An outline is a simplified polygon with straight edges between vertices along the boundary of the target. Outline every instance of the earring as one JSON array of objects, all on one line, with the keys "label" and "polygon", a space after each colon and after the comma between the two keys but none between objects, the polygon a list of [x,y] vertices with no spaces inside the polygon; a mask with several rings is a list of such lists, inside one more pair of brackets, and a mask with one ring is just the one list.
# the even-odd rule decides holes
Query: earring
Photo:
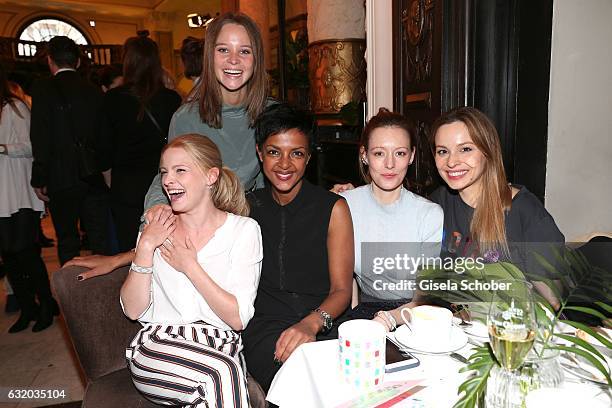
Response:
[{"label": "earring", "polygon": [[212,189],[213,188],[213,184],[209,185],[207,185],[208,190],[209,189]]},{"label": "earring", "polygon": [[362,162],[364,165],[368,165],[368,163],[366,159],[364,158],[362,158]]}]

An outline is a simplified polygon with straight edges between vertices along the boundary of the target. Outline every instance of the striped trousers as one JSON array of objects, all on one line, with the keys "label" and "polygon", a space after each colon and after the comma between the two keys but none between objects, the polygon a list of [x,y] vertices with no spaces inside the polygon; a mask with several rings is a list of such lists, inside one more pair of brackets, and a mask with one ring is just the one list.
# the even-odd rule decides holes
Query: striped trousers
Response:
[{"label": "striped trousers", "polygon": [[229,408],[233,407],[248,408],[249,404],[246,382],[246,371],[241,364],[240,353],[242,349],[242,342],[239,334],[230,330],[223,330],[204,323],[195,323],[182,325],[147,324],[135,337],[125,352],[134,385],[146,397],[157,404],[188,407]]}]

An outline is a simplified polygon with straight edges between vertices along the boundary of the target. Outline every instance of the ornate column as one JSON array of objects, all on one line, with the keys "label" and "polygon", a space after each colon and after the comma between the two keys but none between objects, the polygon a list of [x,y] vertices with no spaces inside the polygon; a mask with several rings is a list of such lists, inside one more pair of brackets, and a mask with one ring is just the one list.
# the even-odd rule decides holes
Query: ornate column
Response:
[{"label": "ornate column", "polygon": [[151,38],[158,44],[162,65],[173,74],[176,75],[176,70],[174,56],[173,31],[173,24],[176,17],[176,13],[162,12],[152,11],[145,22],[146,27],[150,32]]},{"label": "ornate column", "polygon": [[239,0],[239,11],[251,17],[257,24],[261,32],[264,51],[265,66],[267,67],[270,56],[269,25],[270,27],[268,1]]},{"label": "ornate column", "polygon": [[343,106],[350,102],[361,102],[365,100],[366,63],[364,58],[365,48],[365,9],[363,0],[308,0],[309,72],[309,77],[311,89],[311,106],[313,111],[318,114],[337,114]]}]

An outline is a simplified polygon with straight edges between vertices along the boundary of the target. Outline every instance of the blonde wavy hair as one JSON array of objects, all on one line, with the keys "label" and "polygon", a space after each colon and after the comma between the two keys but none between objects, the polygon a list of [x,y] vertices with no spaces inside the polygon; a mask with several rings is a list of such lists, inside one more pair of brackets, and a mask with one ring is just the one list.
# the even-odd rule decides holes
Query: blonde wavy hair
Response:
[{"label": "blonde wavy hair", "polygon": [[220,151],[214,142],[206,136],[197,134],[188,134],[177,137],[167,144],[162,150],[162,155],[167,150],[171,148],[181,148],[189,155],[204,173],[213,168],[219,168],[219,177],[212,187],[212,200],[215,207],[221,210],[229,212],[237,215],[246,216],[249,214],[249,206],[240,180],[233,171],[223,165]]}]

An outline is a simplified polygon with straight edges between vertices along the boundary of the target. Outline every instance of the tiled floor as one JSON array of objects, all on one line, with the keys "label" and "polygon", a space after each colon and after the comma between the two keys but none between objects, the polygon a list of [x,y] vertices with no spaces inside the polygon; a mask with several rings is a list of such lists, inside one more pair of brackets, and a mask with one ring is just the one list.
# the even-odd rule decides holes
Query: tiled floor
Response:
[{"label": "tiled floor", "polygon": [[[0,395],[0,408],[15,408],[38,407],[72,401],[82,400],[84,392],[84,385],[81,372],[66,332],[61,315],[50,328],[38,333],[33,333],[30,329],[14,334],[8,334],[8,329],[18,317],[19,313],[5,314],[4,310],[6,297],[3,288],[0,289]],[[16,403],[7,402],[4,396],[7,389],[18,389],[23,387],[29,389],[45,389],[64,390],[66,398],[55,400],[24,401]],[[56,247],[43,249],[43,257],[50,275],[60,268],[56,254]],[[46,236],[55,238],[49,217],[43,219],[43,229]]]}]

